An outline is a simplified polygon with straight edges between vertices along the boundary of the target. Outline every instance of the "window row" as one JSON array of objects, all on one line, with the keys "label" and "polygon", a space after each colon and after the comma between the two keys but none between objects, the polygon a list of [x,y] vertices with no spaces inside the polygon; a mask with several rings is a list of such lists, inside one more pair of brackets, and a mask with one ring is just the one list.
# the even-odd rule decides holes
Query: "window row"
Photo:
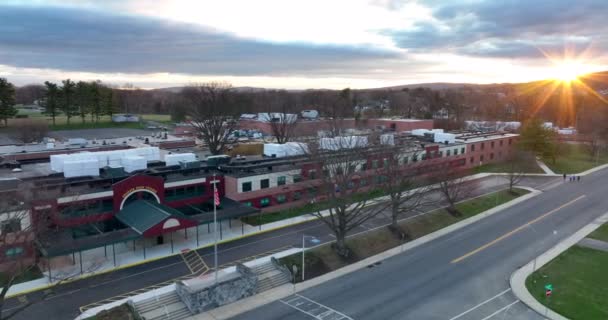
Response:
[{"label": "window row", "polygon": [[[480,148],[480,150],[485,150],[485,143],[483,142],[481,142],[479,146]],[[498,144],[501,148],[504,144],[504,139],[500,139],[502,140],[498,140]],[[490,148],[494,148],[496,144],[495,145],[495,141],[490,141]],[[476,144],[471,144],[471,151],[475,151],[476,149]],[[509,140],[508,138],[508,145],[511,146],[513,141],[514,140],[510,138]]]},{"label": "window row", "polygon": [[205,191],[205,185],[197,185],[195,186],[191,186],[183,187],[172,189],[166,189],[164,194],[166,201],[172,201],[194,197],[204,195]]}]

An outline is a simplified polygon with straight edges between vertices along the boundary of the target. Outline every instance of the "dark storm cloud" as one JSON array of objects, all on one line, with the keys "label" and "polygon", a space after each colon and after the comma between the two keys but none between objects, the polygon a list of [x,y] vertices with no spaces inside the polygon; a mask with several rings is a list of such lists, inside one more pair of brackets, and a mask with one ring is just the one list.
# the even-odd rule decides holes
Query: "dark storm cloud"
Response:
[{"label": "dark storm cloud", "polygon": [[545,50],[562,49],[571,45],[583,48],[591,44],[602,48],[606,46],[604,35],[608,29],[605,22],[608,15],[608,0],[590,0],[570,1],[562,0],[450,1],[441,1],[429,0],[421,3],[431,7],[437,23],[418,24],[415,29],[389,32],[399,46],[413,51],[430,50],[449,50],[455,53],[477,56],[514,57],[533,58],[543,56],[537,48]]},{"label": "dark storm cloud", "polygon": [[0,6],[0,64],[18,67],[59,69],[69,71],[141,73],[163,72],[197,74],[236,75],[275,75],[366,74],[379,63],[392,61],[399,58],[395,53],[383,52],[365,48],[329,46],[316,46],[308,44],[279,44],[243,39],[198,26],[180,23],[171,23],[158,19],[130,16],[113,15],[77,9]]}]

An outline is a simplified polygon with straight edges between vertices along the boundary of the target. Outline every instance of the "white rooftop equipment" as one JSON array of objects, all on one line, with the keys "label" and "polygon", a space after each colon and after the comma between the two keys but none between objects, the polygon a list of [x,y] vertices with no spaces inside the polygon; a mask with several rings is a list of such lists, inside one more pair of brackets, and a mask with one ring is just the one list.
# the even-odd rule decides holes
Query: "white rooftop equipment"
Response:
[{"label": "white rooftop equipment", "polygon": [[394,136],[393,134],[384,134],[380,136],[380,143],[383,145],[395,145],[395,141]]},{"label": "white rooftop equipment", "polygon": [[166,165],[169,166],[180,165],[180,162],[185,162],[196,161],[196,155],[193,153],[182,153],[178,154],[169,154],[165,155],[164,160]]},{"label": "white rooftop equipment", "polygon": [[455,143],[455,138],[456,138],[455,134],[447,133],[435,133],[434,136],[434,141],[435,143],[439,143],[450,144]]},{"label": "white rooftop equipment", "polygon": [[319,117],[319,112],[316,110],[305,110],[301,111],[301,117],[307,119],[315,119]]},{"label": "white rooftop equipment", "polygon": [[78,160],[74,160],[64,161],[63,165],[63,169],[64,177],[67,178],[85,176],[99,176],[99,172],[98,161],[95,159],[82,159]]}]

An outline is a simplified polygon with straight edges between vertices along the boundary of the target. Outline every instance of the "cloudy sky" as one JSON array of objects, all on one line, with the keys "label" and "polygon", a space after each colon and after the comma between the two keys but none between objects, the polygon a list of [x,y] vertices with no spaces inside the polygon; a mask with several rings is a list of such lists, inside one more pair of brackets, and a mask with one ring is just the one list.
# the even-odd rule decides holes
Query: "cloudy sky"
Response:
[{"label": "cloudy sky", "polygon": [[0,75],[19,85],[65,78],[80,80],[100,80],[115,84],[131,83],[144,88],[175,86],[212,80],[226,80],[237,86],[252,86],[282,88],[362,88],[426,82],[473,82],[482,83],[528,81],[558,76],[565,56],[568,64],[581,72],[608,70],[608,0],[420,0],[416,1],[382,0],[201,0],[48,0],[30,1],[0,0]]}]

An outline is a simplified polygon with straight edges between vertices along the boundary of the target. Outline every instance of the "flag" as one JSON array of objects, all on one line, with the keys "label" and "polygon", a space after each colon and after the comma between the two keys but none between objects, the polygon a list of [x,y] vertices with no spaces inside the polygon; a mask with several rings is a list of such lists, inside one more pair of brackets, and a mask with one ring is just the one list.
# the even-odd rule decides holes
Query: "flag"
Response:
[{"label": "flag", "polygon": [[214,184],[214,204],[215,206],[219,206],[220,204],[220,199],[219,194],[217,188],[216,184],[215,186]]}]

